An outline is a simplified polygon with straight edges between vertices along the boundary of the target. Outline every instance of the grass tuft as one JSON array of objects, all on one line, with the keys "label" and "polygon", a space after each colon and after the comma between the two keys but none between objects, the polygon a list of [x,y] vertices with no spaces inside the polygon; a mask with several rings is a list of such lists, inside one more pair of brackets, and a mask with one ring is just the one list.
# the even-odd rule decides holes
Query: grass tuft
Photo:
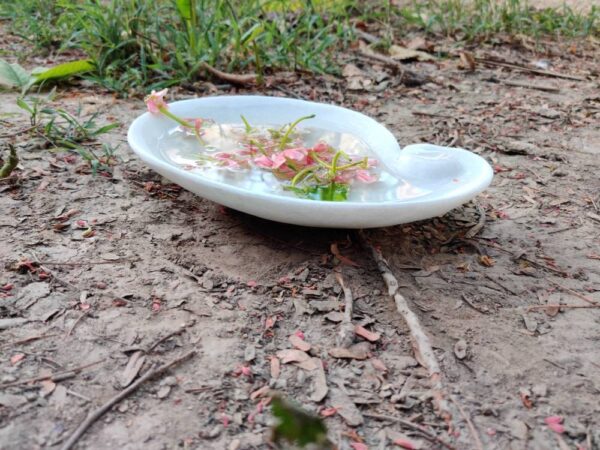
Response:
[{"label": "grass tuft", "polygon": [[125,95],[138,90],[157,89],[196,80],[204,75],[202,67],[206,64],[231,73],[257,72],[261,81],[265,74],[280,70],[299,70],[320,73],[340,73],[335,53],[347,47],[355,39],[352,23],[356,20],[375,25],[385,48],[410,30],[423,30],[436,36],[450,36],[462,41],[486,41],[501,33],[530,35],[538,38],[549,35],[571,38],[600,35],[600,8],[593,6],[586,12],[578,12],[566,6],[554,9],[534,9],[524,0],[413,0],[400,7],[390,0],[82,0],[76,2],[65,0],[0,0],[0,17],[9,18],[12,31],[30,42],[34,52],[59,52],[72,49],[82,52],[93,61],[97,70],[88,77],[105,87]]}]

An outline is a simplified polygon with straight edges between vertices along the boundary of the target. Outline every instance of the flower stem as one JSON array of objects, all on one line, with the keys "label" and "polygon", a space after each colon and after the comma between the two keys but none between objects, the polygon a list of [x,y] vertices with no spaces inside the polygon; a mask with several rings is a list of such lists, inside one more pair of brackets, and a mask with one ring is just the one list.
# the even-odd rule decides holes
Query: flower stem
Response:
[{"label": "flower stem", "polygon": [[298,119],[290,125],[289,125],[288,129],[280,141],[279,150],[283,150],[287,144],[290,135],[296,126],[302,121],[314,118],[316,115],[314,114],[310,114],[312,115],[302,117]]}]

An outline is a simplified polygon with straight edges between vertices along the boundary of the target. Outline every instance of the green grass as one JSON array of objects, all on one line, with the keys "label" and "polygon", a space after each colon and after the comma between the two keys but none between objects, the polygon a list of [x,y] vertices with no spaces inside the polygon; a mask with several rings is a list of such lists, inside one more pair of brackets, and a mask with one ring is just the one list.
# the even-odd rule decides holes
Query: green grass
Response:
[{"label": "green grass", "polygon": [[565,5],[559,8],[534,9],[524,0],[428,0],[424,1],[415,1],[409,6],[397,9],[394,13],[398,16],[399,21],[434,34],[438,33],[470,41],[477,40],[486,40],[500,33],[529,35],[538,38],[549,36],[573,38],[600,35],[600,8],[593,6],[586,12],[577,12]]},{"label": "green grass", "polygon": [[491,39],[499,33],[569,37],[600,36],[600,8],[594,7],[583,14],[566,8],[535,10],[524,0],[416,0],[406,6],[396,7],[386,0],[79,0],[0,0],[0,16],[9,19],[10,30],[30,43],[30,53],[59,53],[68,50],[77,50],[94,61],[97,70],[87,77],[108,88],[125,95],[130,92],[192,82],[206,76],[201,67],[203,63],[231,73],[256,72],[263,75],[282,70],[300,70],[318,73],[339,73],[336,52],[347,47],[354,38],[351,20],[359,19],[371,24],[379,24],[378,31],[385,48],[411,30],[422,30],[434,36],[451,36],[460,41],[483,41]]}]

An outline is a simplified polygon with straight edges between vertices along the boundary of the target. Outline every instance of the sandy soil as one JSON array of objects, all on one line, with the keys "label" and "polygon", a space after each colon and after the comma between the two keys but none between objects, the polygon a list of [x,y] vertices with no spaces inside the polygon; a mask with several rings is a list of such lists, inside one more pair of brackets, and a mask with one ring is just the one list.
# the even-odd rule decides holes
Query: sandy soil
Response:
[{"label": "sandy soil", "polygon": [[[312,411],[334,414],[326,418],[331,438],[343,450],[362,440],[371,449],[400,448],[391,444],[397,437],[407,437],[422,448],[440,448],[392,418],[414,421],[458,449],[479,448],[463,417],[455,416],[456,433],[448,435],[445,425],[434,413],[426,373],[414,358],[406,327],[388,297],[376,267],[352,231],[307,229],[268,222],[229,210],[179,189],[144,167],[125,145],[126,125],[144,109],[140,100],[123,100],[82,85],[60,88],[56,104],[71,110],[82,104],[85,113],[101,111],[101,120],[118,120],[124,125],[102,141],[121,145],[112,173],[94,176],[81,158],[45,150],[40,139],[18,136],[21,165],[13,178],[0,182],[0,326],[0,449],[59,448],[84,417],[152,367],[195,349],[196,355],[164,375],[146,383],[97,421],[79,442],[78,448],[111,449],[265,449],[271,417],[258,390],[267,386],[284,393]],[[405,65],[412,70],[430,74],[436,82],[407,88],[391,70],[353,56],[347,60],[363,72],[359,81],[289,76],[288,82],[262,92],[318,99],[359,109],[386,124],[403,144],[429,142],[466,147],[487,158],[497,171],[492,187],[473,202],[446,215],[423,222],[370,231],[368,235],[388,259],[406,296],[431,337],[450,393],[473,423],[485,449],[587,448],[600,445],[600,353],[598,349],[600,310],[590,302],[600,303],[600,156],[600,98],[592,48],[550,44],[546,53],[507,42],[502,46],[473,48],[478,56],[492,56],[583,78],[577,81],[482,65],[471,72],[458,68],[458,58]],[[339,266],[355,297],[354,321],[381,336],[371,343],[357,336],[352,360],[334,357],[343,299],[332,269]],[[310,354],[324,363],[324,372],[281,363],[282,350],[293,348],[289,338],[300,330],[311,345]],[[3,134],[19,130],[28,124],[14,105],[15,94],[1,94]],[[96,364],[53,381],[22,383],[28,379],[92,364]],[[559,435],[545,426],[545,417],[563,415],[565,432]],[[207,94],[216,86],[198,82],[197,92],[177,91],[176,99]],[[355,265],[342,263],[330,253],[333,242]],[[84,237],[81,220],[94,230],[93,236]],[[468,234],[483,218],[486,222],[473,238]],[[561,303],[569,305],[561,309],[532,307]],[[221,84],[219,92],[239,92]]]}]

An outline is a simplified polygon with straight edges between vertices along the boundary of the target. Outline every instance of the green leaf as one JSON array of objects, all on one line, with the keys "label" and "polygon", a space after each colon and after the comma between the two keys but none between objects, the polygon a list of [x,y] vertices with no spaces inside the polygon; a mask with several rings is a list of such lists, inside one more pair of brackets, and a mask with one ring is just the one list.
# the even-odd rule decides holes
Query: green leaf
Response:
[{"label": "green leaf", "polygon": [[176,0],[176,5],[180,15],[183,19],[187,21],[191,21],[193,16],[192,10],[193,6],[193,2],[190,0]]},{"label": "green leaf", "polygon": [[272,400],[272,412],[278,422],[273,429],[273,440],[277,445],[285,441],[291,444],[295,444],[303,448],[309,444],[315,444],[319,450],[333,450],[333,446],[327,437],[327,429],[322,419],[304,410],[299,406],[275,394]]},{"label": "green leaf", "polygon": [[36,75],[35,82],[39,82],[47,80],[64,78],[88,72],[95,70],[95,65],[91,62],[93,61],[85,59],[87,60],[78,60],[60,64],[44,71]]},{"label": "green leaf", "polygon": [[24,88],[28,83],[30,79],[29,73],[19,65],[15,63],[14,64],[10,64],[4,60],[0,59],[0,85],[9,88]]},{"label": "green leaf", "polygon": [[331,183],[327,185],[307,186],[301,188],[293,186],[285,186],[284,189],[294,192],[298,196],[313,200],[326,201],[346,201],[350,190],[348,185],[337,183]]}]

